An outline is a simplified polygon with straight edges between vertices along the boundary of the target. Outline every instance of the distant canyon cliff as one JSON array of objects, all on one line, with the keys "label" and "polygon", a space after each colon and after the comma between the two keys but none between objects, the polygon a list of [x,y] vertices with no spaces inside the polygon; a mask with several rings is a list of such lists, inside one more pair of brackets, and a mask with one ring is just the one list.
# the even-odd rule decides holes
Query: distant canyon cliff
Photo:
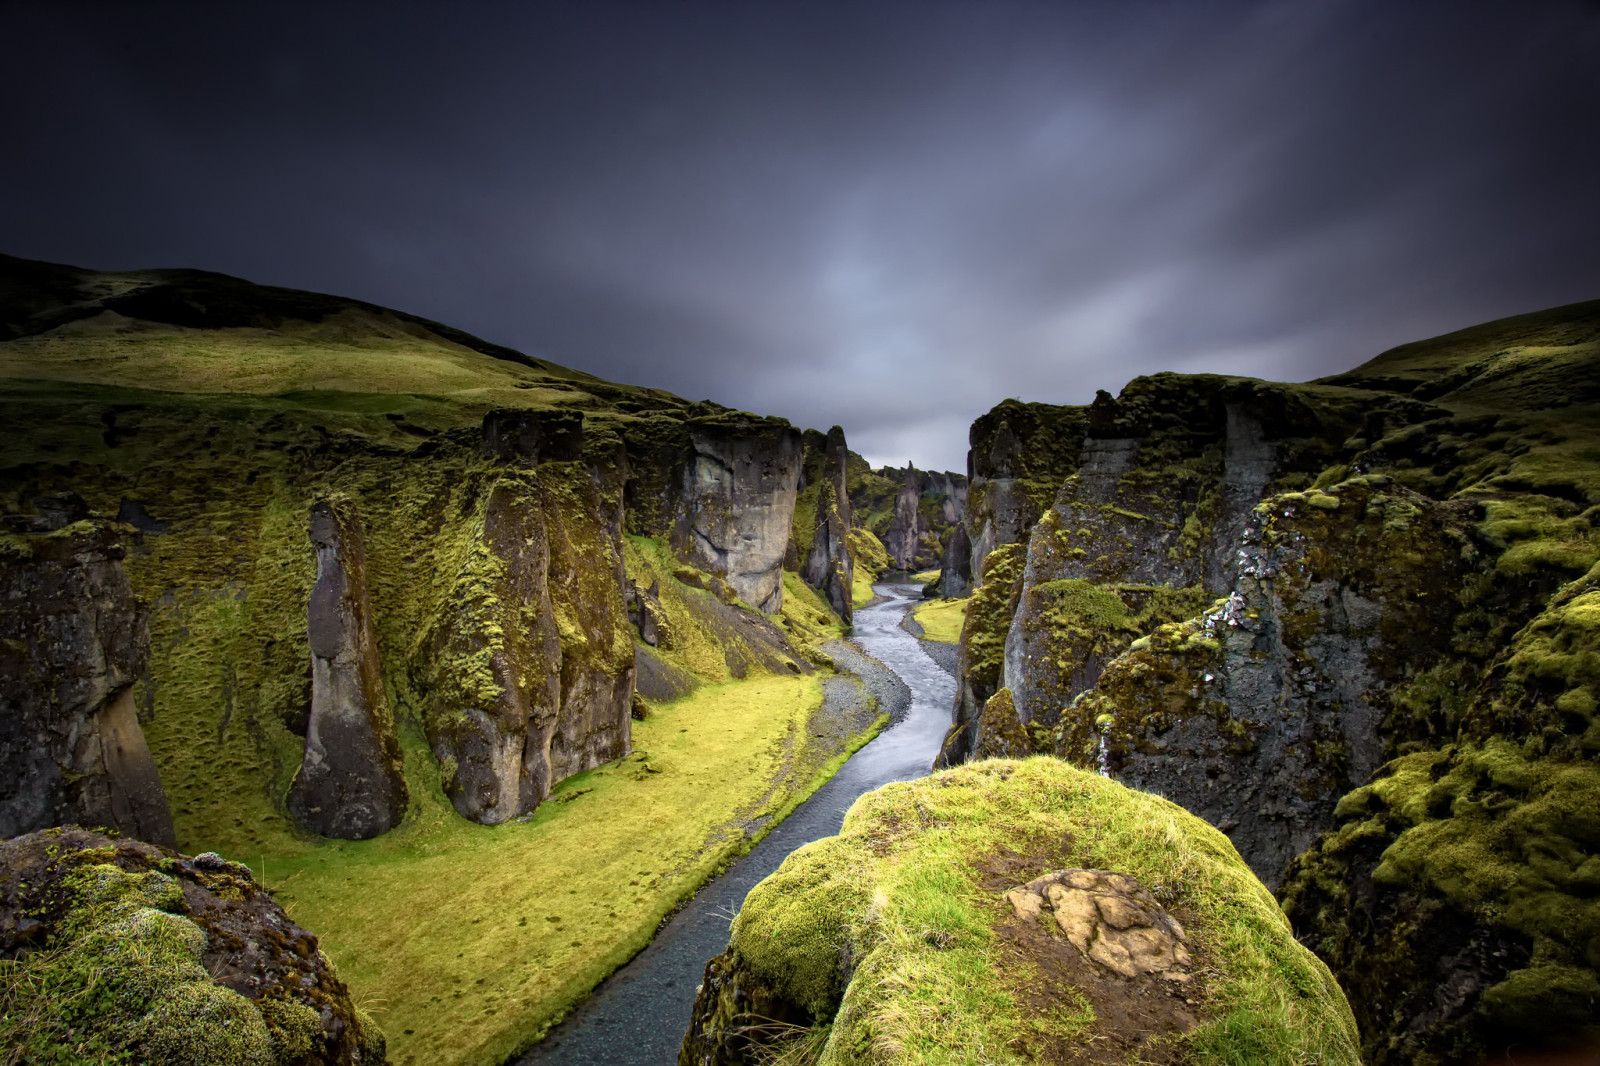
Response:
[{"label": "distant canyon cliff", "polygon": [[[397,826],[410,800],[401,717],[418,723],[440,787],[462,816],[490,825],[530,814],[562,779],[626,755],[637,701],[678,696],[701,679],[673,663],[688,634],[674,631],[660,584],[631,580],[627,557],[657,544],[679,562],[668,580],[690,626],[724,650],[700,671],[710,679],[814,668],[781,624],[786,561],[848,624],[855,573],[851,495],[865,466],[836,426],[825,435],[773,419],[599,380],[390,309],[194,271],[106,273],[0,257],[0,358],[8,436],[0,471],[0,621],[8,659],[3,754],[23,772],[0,793],[0,824],[7,836],[75,820],[172,846],[201,809],[237,809],[237,821],[287,819],[316,834],[359,840]],[[926,537],[914,514],[906,536]]]}]

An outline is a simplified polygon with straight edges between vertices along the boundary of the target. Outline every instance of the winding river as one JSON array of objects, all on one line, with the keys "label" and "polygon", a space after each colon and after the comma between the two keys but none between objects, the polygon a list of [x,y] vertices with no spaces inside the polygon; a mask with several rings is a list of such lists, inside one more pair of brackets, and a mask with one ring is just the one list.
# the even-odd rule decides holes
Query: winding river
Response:
[{"label": "winding river", "polygon": [[860,795],[889,782],[926,776],[948,727],[954,699],[954,680],[924,652],[918,640],[898,624],[920,595],[919,585],[876,585],[882,602],[855,612],[853,642],[896,674],[910,690],[911,702],[904,718],[857,752],[833,778],[717,880],[710,883],[661,930],[649,946],[606,981],[538,1045],[517,1062],[517,1066],[672,1066],[675,1062],[706,962],[726,948],[729,922],[750,889],[777,868],[788,854],[807,842],[837,833],[846,810]]}]

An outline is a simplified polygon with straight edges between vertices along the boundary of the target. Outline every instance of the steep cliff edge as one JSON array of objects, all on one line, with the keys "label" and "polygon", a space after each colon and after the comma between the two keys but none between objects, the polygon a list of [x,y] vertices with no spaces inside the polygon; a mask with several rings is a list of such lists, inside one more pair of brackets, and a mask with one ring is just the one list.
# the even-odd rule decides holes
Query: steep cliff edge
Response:
[{"label": "steep cliff edge", "polygon": [[[731,590],[727,612],[777,611],[799,477],[800,434],[786,423],[602,381],[386,308],[194,271],[103,273],[7,258],[0,260],[0,364],[9,434],[0,471],[0,506],[30,522],[34,499],[71,491],[101,524],[116,515],[139,531],[125,565],[130,596],[148,605],[153,654],[117,666],[107,683],[138,734],[135,707],[172,796],[177,835],[245,846],[288,814],[313,832],[354,839],[382,833],[404,818],[408,789],[397,719],[419,723],[440,769],[439,785],[465,817],[491,824],[532,812],[557,781],[628,753],[636,657],[622,547],[624,532],[665,540],[691,569]],[[776,627],[763,635],[763,662],[794,663],[799,654]],[[49,824],[41,812],[15,830]]]},{"label": "steep cliff edge", "polygon": [[869,793],[852,806],[839,835],[800,848],[749,894],[732,928],[728,951],[709,962],[679,1059],[681,1066],[724,1066],[779,1061],[841,1063],[1082,1061],[1087,1052],[1098,1062],[1359,1062],[1356,1030],[1342,995],[1326,967],[1296,941],[1274,902],[1219,832],[1174,805],[1047,758],[1021,761],[984,761]]},{"label": "steep cliff edge", "polygon": [[[987,554],[963,635],[961,702],[945,758],[1047,751],[1174,799],[1224,829],[1264,881],[1280,888],[1297,929],[1348,984],[1369,1062],[1468,1062],[1507,1049],[1592,1045],[1598,920],[1585,870],[1595,837],[1579,796],[1594,796],[1592,633],[1584,620],[1589,577],[1600,546],[1600,302],[1512,318],[1396,349],[1347,374],[1300,386],[1169,374],[1139,380],[1083,410],[1077,460],[1026,537]],[[968,533],[1003,525],[982,519],[977,478]]]},{"label": "steep cliff edge", "polygon": [[150,645],[144,617],[123,566],[123,530],[109,523],[88,521],[85,502],[70,494],[36,501],[37,515],[9,515],[10,532],[0,535],[0,767],[0,838],[12,837],[42,826],[75,823],[107,826],[136,837],[171,846],[176,842],[167,798],[137,716],[133,686],[146,667]]}]

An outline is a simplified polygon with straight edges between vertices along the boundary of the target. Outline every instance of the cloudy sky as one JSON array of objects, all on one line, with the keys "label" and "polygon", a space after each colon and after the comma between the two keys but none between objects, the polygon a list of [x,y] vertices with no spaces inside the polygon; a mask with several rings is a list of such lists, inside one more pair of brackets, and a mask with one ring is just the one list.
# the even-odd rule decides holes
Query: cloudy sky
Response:
[{"label": "cloudy sky", "polygon": [[108,4],[0,1],[6,131],[0,139],[0,252],[106,269],[188,265],[401,307],[568,366],[821,427],[842,423],[853,447],[875,462],[963,470],[968,423],[1001,398],[1077,403],[1153,370],[1218,371],[1298,381],[1347,368],[1394,344],[1505,315],[1600,296],[1600,12],[1593,2],[1500,3],[1330,0],[1255,3],[914,2],[550,4]]}]

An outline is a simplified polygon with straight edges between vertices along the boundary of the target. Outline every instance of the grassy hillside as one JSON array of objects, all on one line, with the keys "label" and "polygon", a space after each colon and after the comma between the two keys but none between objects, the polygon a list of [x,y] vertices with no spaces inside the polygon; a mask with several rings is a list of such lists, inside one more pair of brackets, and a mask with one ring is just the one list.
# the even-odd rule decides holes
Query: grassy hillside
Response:
[{"label": "grassy hillside", "polygon": [[[141,721],[170,799],[181,848],[247,861],[321,943],[386,1031],[394,1062],[491,1064],[518,1049],[648,939],[665,911],[818,785],[867,736],[873,715],[824,716],[819,675],[794,673],[785,655],[722,624],[730,608],[660,542],[631,536],[619,548],[597,533],[606,507],[621,504],[621,437],[631,429],[723,410],[654,390],[618,385],[513,352],[436,323],[352,300],[264,287],[194,270],[105,274],[0,257],[0,511],[27,514],[40,494],[77,492],[100,521],[122,517],[133,588],[149,610],[151,665],[136,689]],[[675,643],[654,653],[693,691],[642,707],[630,757],[568,780],[531,816],[491,828],[459,818],[441,790],[441,769],[427,743],[429,628],[473,598],[499,565],[484,545],[485,501],[512,475],[553,499],[572,499],[571,521],[549,532],[552,552],[575,562],[552,597],[565,656],[622,664],[634,655],[632,627],[589,633],[582,622],[585,582],[608,583],[618,561],[641,587],[657,583]],[[398,723],[411,804],[401,827],[375,840],[338,842],[305,834],[284,813],[283,797],[299,764],[311,685],[305,606],[317,572],[306,529],[310,503],[333,494],[352,502],[365,529],[367,575],[387,696]],[[491,408],[583,412],[584,456],[513,473],[481,452],[480,422]],[[793,578],[778,623],[802,656],[840,632],[839,619]],[[500,605],[485,627],[509,625],[533,605]]]}]

